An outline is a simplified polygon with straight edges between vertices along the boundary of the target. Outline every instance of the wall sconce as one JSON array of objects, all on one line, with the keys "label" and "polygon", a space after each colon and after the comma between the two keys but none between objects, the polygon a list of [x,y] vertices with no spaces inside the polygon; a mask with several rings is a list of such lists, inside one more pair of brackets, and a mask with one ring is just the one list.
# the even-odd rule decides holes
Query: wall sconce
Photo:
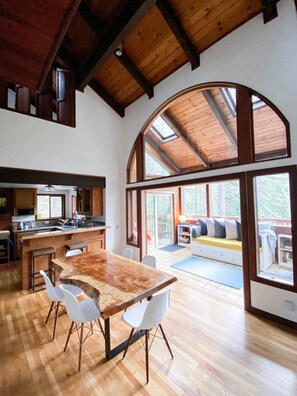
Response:
[{"label": "wall sconce", "polygon": [[179,215],[178,217],[180,225],[181,224],[185,224],[186,222],[187,217],[184,215]]}]

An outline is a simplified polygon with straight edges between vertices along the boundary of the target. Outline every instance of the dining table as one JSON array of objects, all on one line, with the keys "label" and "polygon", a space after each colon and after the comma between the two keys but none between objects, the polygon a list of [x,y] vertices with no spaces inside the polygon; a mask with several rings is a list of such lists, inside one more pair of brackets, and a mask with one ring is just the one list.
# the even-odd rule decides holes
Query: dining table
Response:
[{"label": "dining table", "polygon": [[[61,283],[79,286],[85,293],[88,297],[92,298],[99,310],[104,321],[105,349],[105,356],[108,361],[125,349],[128,341],[127,339],[112,348],[111,341],[111,317],[135,304],[139,303],[144,299],[149,299],[157,292],[177,281],[177,277],[154,268],[149,267],[136,261],[121,256],[103,249],[96,249],[98,250],[67,257],[63,256],[51,260],[52,266],[58,276]],[[142,334],[138,331],[132,338],[131,343],[136,341]]]}]

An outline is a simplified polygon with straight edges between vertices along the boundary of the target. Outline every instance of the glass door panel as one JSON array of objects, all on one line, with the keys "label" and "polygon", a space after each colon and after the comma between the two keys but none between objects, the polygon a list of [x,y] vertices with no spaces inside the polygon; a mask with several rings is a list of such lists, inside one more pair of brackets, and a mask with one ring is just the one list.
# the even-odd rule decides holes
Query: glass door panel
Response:
[{"label": "glass door panel", "polygon": [[254,177],[254,192],[255,202],[256,230],[257,239],[256,243],[257,249],[257,276],[277,282],[289,285],[293,285],[293,260],[292,229],[290,191],[290,178],[289,173],[279,173],[259,176]]},{"label": "glass door panel", "polygon": [[169,245],[173,243],[173,203],[172,194],[157,194],[149,193],[146,198],[147,226],[147,240],[150,245],[155,248],[159,248],[163,246]]},{"label": "glass door panel", "polygon": [[172,194],[162,194],[160,195],[156,195],[156,201],[157,223],[157,230],[158,234],[157,247],[160,247],[172,244],[173,243],[172,220]]}]

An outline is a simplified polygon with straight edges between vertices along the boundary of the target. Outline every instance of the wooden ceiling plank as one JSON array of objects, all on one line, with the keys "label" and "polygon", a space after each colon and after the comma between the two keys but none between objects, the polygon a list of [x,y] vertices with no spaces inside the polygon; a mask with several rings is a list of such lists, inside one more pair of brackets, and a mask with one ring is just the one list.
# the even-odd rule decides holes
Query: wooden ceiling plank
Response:
[{"label": "wooden ceiling plank", "polygon": [[168,109],[162,116],[165,120],[171,127],[174,131],[185,143],[197,157],[201,160],[205,167],[209,168],[210,164],[202,152],[198,149],[196,145],[187,134],[174,118],[169,112]]},{"label": "wooden ceiling plank", "polygon": [[37,91],[41,91],[41,90],[51,68],[55,58],[58,52],[58,50],[73,18],[77,10],[81,0],[72,0],[71,3],[67,9],[64,16],[54,40],[44,65],[44,67],[38,82]]},{"label": "wooden ceiling plank", "polygon": [[277,5],[275,4],[280,0],[261,0],[262,5],[263,9],[263,16],[264,24],[265,24],[276,18],[278,15],[277,9]]},{"label": "wooden ceiling plank", "polygon": [[222,112],[217,104],[214,99],[212,95],[209,91],[205,90],[202,91],[202,92],[205,99],[208,103],[213,112],[220,124],[224,130],[228,138],[232,144],[235,149],[237,150],[237,142],[236,138],[233,133],[233,132],[229,127]]},{"label": "wooden ceiling plank", "polygon": [[192,70],[193,70],[200,66],[200,57],[199,53],[194,46],[187,35],[176,14],[172,7],[167,0],[158,0],[156,4],[159,10],[181,46],[191,64]]},{"label": "wooden ceiling plank", "polygon": [[117,55],[115,50],[115,55],[116,57],[126,69],[129,73],[131,75],[147,94],[149,99],[150,99],[154,96],[154,92],[153,87],[144,76],[130,58],[122,49],[121,54],[122,55]]},{"label": "wooden ceiling plank", "polygon": [[[102,86],[99,82],[94,79],[93,79],[89,82],[89,86],[118,114],[122,117],[124,117],[125,113],[124,107],[119,104],[114,98],[114,97],[107,92]],[[60,48],[59,53],[57,59],[60,64],[65,64],[72,69],[76,68],[77,62],[68,52],[66,48],[62,45]]]},{"label": "wooden ceiling plank", "polygon": [[95,32],[100,36],[102,32],[103,28],[103,21],[96,15],[92,12],[92,11],[84,1],[81,1],[81,2],[78,8],[78,12],[83,19],[87,22],[91,29]]},{"label": "wooden ceiling plank", "polygon": [[96,48],[82,68],[79,71],[77,80],[78,82],[78,89],[83,90],[88,83],[95,75],[98,70],[113,53],[121,42],[151,8],[155,4],[156,0],[143,0],[136,2],[131,2],[130,6],[125,8],[124,12],[114,21],[114,28],[105,34],[104,34]]},{"label": "wooden ceiling plank", "polygon": [[89,83],[88,85],[107,103],[110,107],[112,107],[115,112],[123,118],[125,115],[125,110],[106,90],[94,79],[92,79]]},{"label": "wooden ceiling plank", "polygon": [[165,166],[168,167],[171,171],[179,173],[182,171],[182,168],[174,162],[170,156],[151,138],[147,133],[145,136],[145,141],[157,152],[164,163]]}]

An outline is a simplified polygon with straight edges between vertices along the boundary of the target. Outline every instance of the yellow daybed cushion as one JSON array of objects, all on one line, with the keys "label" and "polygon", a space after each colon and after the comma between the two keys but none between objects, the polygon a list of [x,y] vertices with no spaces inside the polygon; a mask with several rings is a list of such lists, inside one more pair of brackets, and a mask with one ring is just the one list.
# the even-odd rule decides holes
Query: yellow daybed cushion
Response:
[{"label": "yellow daybed cushion", "polygon": [[241,241],[233,240],[228,240],[223,238],[219,238],[206,236],[201,236],[197,238],[192,239],[194,240],[193,241],[208,245],[214,246],[222,248],[237,250],[242,250],[242,243]]}]

